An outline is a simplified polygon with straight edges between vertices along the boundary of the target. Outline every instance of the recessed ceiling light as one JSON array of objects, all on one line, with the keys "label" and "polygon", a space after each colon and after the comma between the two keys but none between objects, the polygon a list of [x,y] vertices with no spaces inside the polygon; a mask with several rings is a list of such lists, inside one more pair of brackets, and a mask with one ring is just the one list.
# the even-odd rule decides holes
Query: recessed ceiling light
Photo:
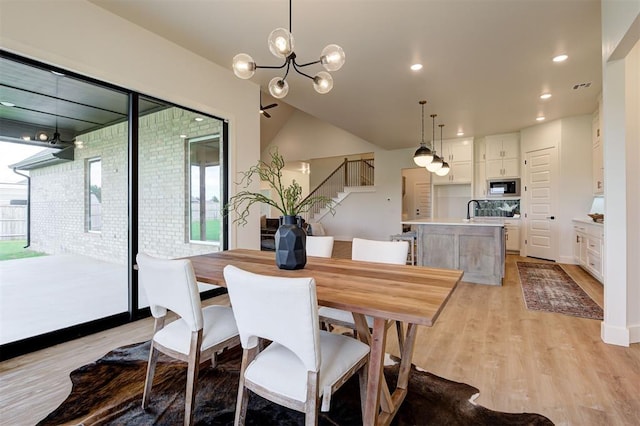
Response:
[{"label": "recessed ceiling light", "polygon": [[15,107],[15,104],[14,104],[10,102],[5,101],[1,101],[0,104],[7,107]]},{"label": "recessed ceiling light", "polygon": [[536,121],[544,121],[545,119],[545,117],[543,116],[538,116],[536,119]]},{"label": "recessed ceiling light", "polygon": [[416,71],[418,71],[422,69],[423,67],[423,65],[419,63],[417,63],[410,66],[411,70]]},{"label": "recessed ceiling light", "polygon": [[464,134],[464,132],[462,131],[458,131],[457,134],[457,136],[463,136]]},{"label": "recessed ceiling light", "polygon": [[564,54],[563,54],[556,56],[553,58],[553,62],[562,62],[568,59],[568,55]]},{"label": "recessed ceiling light", "polygon": [[553,96],[549,93],[545,93],[541,95],[540,94],[540,99],[541,99],[545,100],[550,98]]},{"label": "recessed ceiling light", "polygon": [[198,122],[202,122],[204,119],[201,117],[196,117],[194,120]]}]

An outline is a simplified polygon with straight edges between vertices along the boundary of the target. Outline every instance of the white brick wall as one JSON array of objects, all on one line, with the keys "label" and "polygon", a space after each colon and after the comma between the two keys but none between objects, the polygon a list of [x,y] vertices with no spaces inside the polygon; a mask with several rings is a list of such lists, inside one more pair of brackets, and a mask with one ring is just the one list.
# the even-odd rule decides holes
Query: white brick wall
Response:
[{"label": "white brick wall", "polygon": [[[128,184],[127,141],[127,122],[82,135],[76,139],[83,141],[82,148],[75,149],[75,161],[32,170],[32,185],[31,248],[51,254],[76,253],[122,264],[126,264],[127,254],[128,222],[127,191]],[[197,114],[177,108],[172,108],[140,118],[139,177],[139,249],[150,254],[171,258],[218,251],[217,245],[189,243],[188,178],[185,140],[179,136],[184,133],[190,137],[206,135],[221,131],[222,122],[207,117],[203,122],[193,121]],[[86,221],[86,160],[97,157],[102,159],[102,232],[88,232]]]}]

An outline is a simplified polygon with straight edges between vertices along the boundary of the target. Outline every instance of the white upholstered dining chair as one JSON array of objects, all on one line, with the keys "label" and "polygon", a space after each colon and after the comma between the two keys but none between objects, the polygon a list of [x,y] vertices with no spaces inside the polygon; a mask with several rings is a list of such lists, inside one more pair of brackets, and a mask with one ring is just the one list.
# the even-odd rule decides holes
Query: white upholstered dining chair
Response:
[{"label": "white upholstered dining chair", "polygon": [[329,258],[332,256],[334,241],[334,236],[306,236],[306,243],[305,247],[307,256],[312,256]]},{"label": "white upholstered dining chair", "polygon": [[[227,348],[239,345],[239,336],[232,310],[228,307],[215,305],[202,308],[196,278],[190,261],[185,259],[170,260],[157,258],[141,253],[136,258],[139,270],[138,274],[139,282],[144,290],[149,302],[152,315],[155,319],[142,403],[144,409],[148,408],[158,354],[160,352],[188,363],[185,402],[184,425],[192,424],[199,364],[211,358],[212,367],[216,366],[216,354]],[[168,311],[174,312],[179,318],[165,325],[165,321]]]},{"label": "white upholstered dining chair", "polygon": [[[288,278],[259,275],[228,265],[224,270],[225,280],[237,323],[243,352],[234,425],[244,425],[250,391],[278,404],[305,413],[305,425],[317,425],[319,399],[322,398],[322,411],[329,411],[331,395],[350,377],[358,371],[360,379],[361,407],[364,407],[366,395],[366,368],[370,350],[369,346],[357,340],[337,334],[333,334],[319,329],[315,280],[311,278]],[[261,351],[260,339],[266,339],[272,342]]]},{"label": "white upholstered dining chair", "polygon": [[[357,238],[354,238],[352,242],[352,260],[402,265],[406,264],[409,246],[407,241],[381,241]],[[320,323],[329,329],[333,326],[338,325],[355,330],[356,328],[353,316],[351,312],[329,307],[321,307],[319,310]],[[402,324],[396,321],[399,345],[402,350],[403,340]],[[369,328],[373,328],[373,317],[366,316],[367,324]]]}]

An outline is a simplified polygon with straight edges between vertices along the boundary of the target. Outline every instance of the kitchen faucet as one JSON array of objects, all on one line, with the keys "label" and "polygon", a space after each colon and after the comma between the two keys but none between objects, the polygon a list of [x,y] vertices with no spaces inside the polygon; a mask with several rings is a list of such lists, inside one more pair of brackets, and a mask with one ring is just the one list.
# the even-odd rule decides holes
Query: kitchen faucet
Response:
[{"label": "kitchen faucet", "polygon": [[472,199],[468,202],[467,207],[467,215],[466,219],[469,220],[470,220],[470,213],[469,208],[471,203],[475,202],[478,208],[480,208],[480,205],[478,200]]}]

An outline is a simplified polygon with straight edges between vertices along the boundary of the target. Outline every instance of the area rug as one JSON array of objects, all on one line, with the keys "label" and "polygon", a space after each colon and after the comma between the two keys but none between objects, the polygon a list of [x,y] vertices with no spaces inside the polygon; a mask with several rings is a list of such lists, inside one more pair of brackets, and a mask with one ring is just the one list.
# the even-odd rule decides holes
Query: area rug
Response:
[{"label": "area rug", "polygon": [[[146,412],[140,409],[149,344],[145,342],[116,349],[97,361],[75,370],[70,374],[73,385],[70,395],[58,408],[41,421],[39,425],[79,424],[86,425],[177,425],[183,423],[186,365],[169,359],[161,355],[157,366],[150,406]],[[469,401],[479,390],[469,385],[450,381],[412,367],[408,394],[393,424],[400,425],[554,425],[549,419],[539,414],[523,413],[504,413],[490,410]],[[199,374],[194,421],[195,425],[233,425],[241,354],[234,350],[222,355],[217,368],[203,367]],[[331,412],[320,414],[319,425],[356,425],[362,423],[360,409],[358,379],[354,376],[331,398]],[[304,416],[300,413],[278,406],[252,394],[250,397],[246,425],[304,425]],[[385,367],[385,374],[390,385],[396,381],[398,365]]]},{"label": "area rug", "polygon": [[603,320],[603,311],[575,282],[563,269],[560,265],[529,262],[517,262],[525,303],[528,309],[558,313],[578,317],[599,320]]}]

